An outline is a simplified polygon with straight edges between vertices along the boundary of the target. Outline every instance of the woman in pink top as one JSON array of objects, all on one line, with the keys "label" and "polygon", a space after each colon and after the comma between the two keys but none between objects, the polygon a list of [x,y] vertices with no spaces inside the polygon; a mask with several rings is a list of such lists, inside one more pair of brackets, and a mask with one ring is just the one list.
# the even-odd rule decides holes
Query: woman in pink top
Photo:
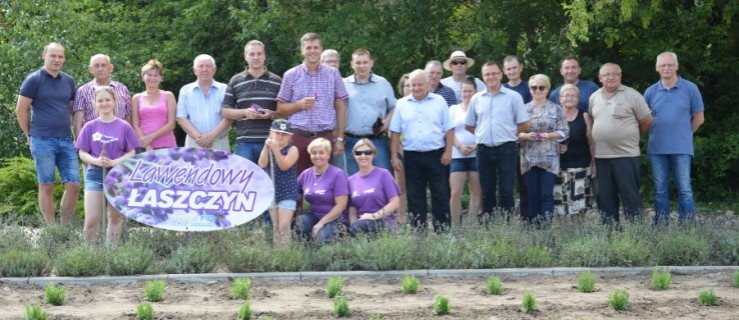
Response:
[{"label": "woman in pink top", "polygon": [[163,65],[159,61],[152,59],[142,67],[141,75],[146,87],[146,91],[134,95],[132,99],[132,125],[140,141],[140,143],[147,151],[155,149],[177,147],[173,131],[175,127],[176,101],[172,92],[161,90],[158,88],[163,78]]}]

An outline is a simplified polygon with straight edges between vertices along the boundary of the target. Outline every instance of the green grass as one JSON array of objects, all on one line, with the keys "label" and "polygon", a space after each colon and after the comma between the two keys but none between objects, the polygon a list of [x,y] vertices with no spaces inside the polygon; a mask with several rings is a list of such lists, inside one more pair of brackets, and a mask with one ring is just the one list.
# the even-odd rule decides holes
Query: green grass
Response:
[{"label": "green grass", "polygon": [[525,313],[530,313],[538,311],[538,307],[535,298],[533,294],[529,292],[525,294],[522,300],[521,306],[521,310]]},{"label": "green grass", "polygon": [[669,289],[671,281],[671,276],[670,272],[666,270],[664,271],[660,271],[654,267],[652,275],[652,289],[658,291],[663,291]]},{"label": "green grass", "polygon": [[433,311],[433,315],[437,316],[446,315],[450,313],[451,306],[447,297],[439,295],[437,295],[434,299]]},{"label": "green grass", "polygon": [[164,300],[164,294],[166,286],[166,282],[163,280],[155,280],[151,281],[147,281],[145,284],[145,293],[148,301],[153,302],[159,302]]},{"label": "green grass", "polygon": [[500,278],[496,276],[492,276],[487,279],[487,285],[486,290],[488,294],[494,295],[498,295],[501,293],[502,287],[502,283]]},{"label": "green grass", "polygon": [[609,297],[608,301],[608,305],[617,311],[623,311],[628,309],[629,305],[629,295],[627,291],[623,290],[624,291],[616,291],[612,293]]},{"label": "green grass", "polygon": [[739,271],[735,271],[733,277],[733,282],[735,287],[739,288]]},{"label": "green grass", "polygon": [[139,320],[153,320],[154,318],[154,313],[153,308],[150,303],[146,302],[145,302],[136,306],[136,318]]},{"label": "green grass", "polygon": [[578,276],[578,282],[577,291],[584,293],[592,293],[595,288],[596,280],[595,275],[588,271],[585,271]]},{"label": "green grass", "polygon": [[25,319],[28,320],[45,320],[47,319],[47,315],[45,311],[43,311],[43,310],[39,304],[31,304],[29,305],[25,305],[24,310],[25,308]]},{"label": "green grass", "polygon": [[712,289],[708,289],[710,290],[705,290],[700,292],[697,300],[699,304],[707,306],[713,306],[717,305],[717,297]]},{"label": "green grass", "polygon": [[405,294],[415,294],[417,293],[420,282],[416,277],[405,275],[401,284],[402,292]]},{"label": "green grass", "polygon": [[334,298],[333,307],[333,315],[336,317],[345,317],[349,316],[350,312],[348,304],[348,299],[344,296],[339,295]]},{"label": "green grass", "polygon": [[236,279],[233,284],[232,289],[232,295],[233,299],[241,299],[245,300],[248,299],[250,288],[251,290],[251,281],[248,277],[243,279]]},{"label": "green grass", "polygon": [[50,283],[45,286],[44,291],[46,302],[50,304],[55,306],[59,306],[63,305],[66,299],[66,289],[61,286],[56,286]]},{"label": "green grass", "polygon": [[342,290],[343,282],[342,278],[337,276],[338,277],[332,277],[328,278],[326,288],[326,292],[328,297],[333,299],[335,297],[339,294],[340,294]]},{"label": "green grass", "polygon": [[252,313],[249,301],[247,299],[242,305],[239,309],[237,315],[237,319],[242,320],[250,320],[252,316]]}]

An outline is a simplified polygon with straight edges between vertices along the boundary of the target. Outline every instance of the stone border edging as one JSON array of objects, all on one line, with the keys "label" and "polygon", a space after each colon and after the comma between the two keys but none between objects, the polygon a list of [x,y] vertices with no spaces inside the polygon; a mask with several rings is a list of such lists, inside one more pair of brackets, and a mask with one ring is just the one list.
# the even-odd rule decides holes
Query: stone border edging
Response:
[{"label": "stone border edging", "polygon": [[[227,281],[237,278],[245,278],[271,280],[296,281],[315,279],[322,279],[335,276],[339,276],[347,278],[356,277],[401,277],[405,275],[413,275],[419,277],[427,277],[431,276],[445,277],[488,276],[494,275],[501,276],[549,275],[556,276],[578,274],[585,271],[615,275],[634,275],[651,272],[654,267],[599,267],[595,268],[579,267],[568,268],[564,267],[557,267],[553,268],[514,268],[492,269],[428,269],[397,271],[369,271],[283,272],[243,273],[176,274],[143,275],[127,276],[69,277],[54,277],[0,278],[0,283],[8,283],[20,285],[34,285],[42,287],[48,283],[88,285],[99,284],[126,284],[151,280],[171,280],[193,282]],[[739,266],[660,266],[676,274],[691,274],[703,272],[732,271],[739,271]]]}]

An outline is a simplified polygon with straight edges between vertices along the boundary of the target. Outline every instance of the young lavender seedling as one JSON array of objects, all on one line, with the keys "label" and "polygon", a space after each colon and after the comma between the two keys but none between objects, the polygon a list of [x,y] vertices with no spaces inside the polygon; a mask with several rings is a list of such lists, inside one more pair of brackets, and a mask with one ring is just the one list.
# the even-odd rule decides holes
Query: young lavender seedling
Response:
[{"label": "young lavender seedling", "polygon": [[420,283],[418,279],[413,276],[409,276],[405,275],[401,285],[403,293],[406,294],[416,294]]},{"label": "young lavender seedling", "polygon": [[328,279],[327,283],[326,290],[328,297],[333,299],[335,297],[340,293],[341,293],[342,289],[343,281],[341,277],[332,277]]}]

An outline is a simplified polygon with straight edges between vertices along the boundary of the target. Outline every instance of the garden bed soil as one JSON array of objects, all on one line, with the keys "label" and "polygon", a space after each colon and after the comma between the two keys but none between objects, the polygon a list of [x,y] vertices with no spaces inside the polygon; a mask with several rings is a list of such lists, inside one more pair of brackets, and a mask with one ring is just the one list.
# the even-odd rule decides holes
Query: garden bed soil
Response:
[{"label": "garden bed soil", "polygon": [[[493,296],[485,293],[486,277],[422,277],[418,294],[404,295],[400,288],[401,277],[395,276],[344,278],[344,292],[349,301],[350,319],[500,319],[739,319],[739,288],[733,287],[732,273],[727,271],[685,275],[673,274],[671,287],[665,291],[652,291],[650,274],[630,275],[597,274],[596,292],[592,293],[580,293],[575,290],[577,275],[555,276],[502,276],[503,289],[501,295]],[[23,319],[23,304],[39,303],[52,319],[135,319],[136,305],[145,301],[144,283],[120,284],[67,285],[67,302],[62,306],[51,306],[44,301],[43,288],[35,286],[0,283],[0,319]],[[325,279],[292,281],[253,279],[250,300],[254,319],[332,319],[332,300],[325,295]],[[234,319],[243,301],[231,299],[231,281],[189,282],[168,281],[164,301],[152,304],[156,319]],[[607,306],[608,295],[615,290],[627,290],[630,295],[630,307],[628,311],[618,312]],[[449,298],[451,309],[450,315],[436,317],[431,314],[435,295],[443,295]],[[527,291],[534,294],[539,308],[538,312],[527,314],[519,311],[522,298]],[[718,297],[718,306],[701,306],[696,301],[699,292],[712,288]]]}]

